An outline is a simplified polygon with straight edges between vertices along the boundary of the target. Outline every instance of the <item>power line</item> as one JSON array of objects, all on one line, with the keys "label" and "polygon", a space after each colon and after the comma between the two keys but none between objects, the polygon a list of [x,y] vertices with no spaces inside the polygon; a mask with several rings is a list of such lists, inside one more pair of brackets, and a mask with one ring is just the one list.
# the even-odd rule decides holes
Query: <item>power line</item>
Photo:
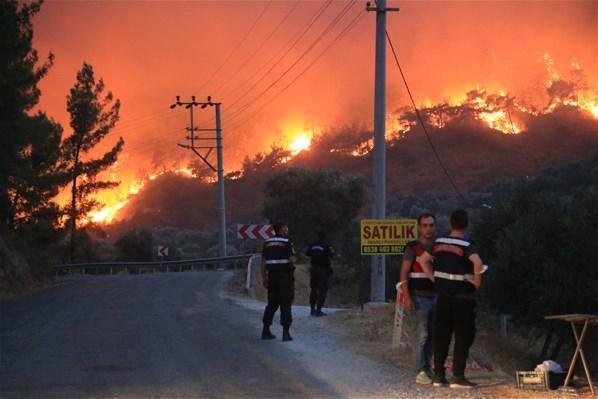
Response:
[{"label": "power line", "polygon": [[312,43],[289,67],[276,79],[256,96],[236,110],[229,114],[229,121],[252,105],[254,102],[265,94],[271,89],[291,71],[314,47],[321,41],[323,37],[329,33],[356,3],[356,1],[354,0],[344,7],[341,11],[329,24]]},{"label": "power line", "polygon": [[227,104],[228,107],[232,107],[251,92],[261,81],[269,75],[272,71],[286,56],[309,31],[321,16],[328,7],[332,4],[332,0],[329,0],[318,10],[310,22],[306,27],[286,50],[278,59],[267,71],[263,73],[261,77],[256,81],[242,94],[236,99],[232,102]]},{"label": "power line", "polygon": [[430,146],[438,162],[445,174],[453,188],[458,195],[463,201],[467,203],[467,200],[457,187],[454,181],[440,157],[436,148],[435,147],[427,130],[423,119],[416,105],[413,97],[410,90],[406,79],[402,69],[390,37],[387,30],[386,33],[386,37],[388,41],[401,76],[406,88],[408,94],[415,111],[418,119],[421,125]]},{"label": "power line", "polygon": [[[138,130],[150,125],[157,120],[168,120],[179,116],[166,111],[152,114],[130,119],[117,125],[115,129],[115,133],[122,134]],[[242,96],[248,95],[255,85],[268,75],[268,74],[292,49],[310,29],[313,25],[333,1],[327,1],[316,13],[307,27],[301,33],[287,50],[265,74]],[[255,27],[265,13],[271,2],[264,8],[245,35],[245,36],[233,50],[216,71],[220,70],[230,59],[233,53],[242,45],[249,34]],[[300,3],[299,0],[291,9],[277,26],[252,55],[255,55],[270,37],[278,30]],[[142,143],[132,148],[141,148],[148,147],[151,152],[157,140],[152,143]],[[267,65],[272,60],[280,53],[278,53],[263,66]],[[209,82],[205,81],[203,85]],[[237,101],[242,99],[238,97]],[[130,146],[127,150],[131,150]],[[214,77],[215,73],[210,78]]]},{"label": "power line", "polygon": [[236,77],[239,72],[245,68],[248,64],[259,52],[264,46],[281,27],[295,10],[301,2],[300,0],[294,3],[294,4],[282,19],[277,25],[267,36],[254,51],[251,55],[249,55],[233,73],[227,76],[227,79],[220,85],[213,90],[214,93],[219,93],[219,91],[232,81],[233,78]]},{"label": "power line", "polygon": [[239,42],[228,55],[223,62],[204,83],[201,84],[197,92],[201,92],[212,80],[228,62],[232,57],[248,38],[253,30],[266,12],[272,3],[272,0],[270,0],[265,6],[254,22]]},{"label": "power line", "polygon": [[264,107],[276,99],[292,85],[312,67],[321,57],[347,33],[354,28],[365,14],[365,11],[360,11],[330,43],[324,48],[312,62],[291,80],[287,85],[277,92],[274,96],[270,98],[264,103],[260,105],[260,109],[247,118],[229,128],[230,131],[236,129],[247,122],[251,120],[260,113],[261,113]]},{"label": "power line", "polygon": [[[274,70],[287,55],[311,29],[318,20],[332,3],[332,0],[329,0],[319,8],[310,19],[306,27],[301,30],[290,45],[285,50],[285,46],[271,58],[260,66],[252,76],[245,81],[250,82],[262,70],[274,60],[276,60],[256,81],[239,96],[231,102],[227,102],[227,111],[234,110],[234,105],[236,104],[242,99],[252,92],[252,90]],[[223,95],[222,97],[226,97],[238,91],[243,86],[243,82],[232,90]]]},{"label": "power line", "polygon": [[[175,118],[179,116],[167,111],[132,118],[117,124],[114,130],[115,133],[124,135],[130,132],[140,130],[147,126],[149,126],[158,120],[167,120]],[[202,86],[208,83],[216,74],[230,59],[236,50],[242,45],[264,15],[271,3],[270,1],[258,16],[241,41],[237,45],[217,70]],[[310,24],[301,34],[293,44],[277,62],[273,67],[277,65],[303,36],[307,33],[312,26],[331,3],[331,0],[320,8],[315,18],[313,18]],[[272,32],[268,36],[256,50],[252,56],[256,54],[271,36],[273,36],[297,7],[301,1],[297,1]],[[143,148],[153,151],[155,145],[162,140],[157,140],[150,143],[141,143],[132,147],[127,146],[127,150]],[[262,78],[268,75],[266,73]]]},{"label": "power line", "polygon": [[[137,128],[138,124],[143,124],[158,119],[170,119],[179,115],[173,115],[172,112],[164,111],[164,112],[141,116],[137,118],[132,118],[120,124],[117,128],[124,129],[128,129],[134,126]],[[209,83],[214,76],[222,69],[232,56],[247,39],[251,33],[268,9],[272,2],[272,1],[268,2],[241,40],[229,54],[225,60],[209,78],[202,85],[202,87]],[[296,5],[291,9],[294,10],[297,5]],[[290,13],[286,16],[290,15]]]},{"label": "power line", "polygon": [[[277,80],[264,91],[260,95],[264,94],[279,81],[327,34],[340,20],[354,4],[354,2],[347,5],[337,16],[304,53]],[[150,142],[140,143],[131,147],[125,148],[129,151],[136,150],[135,158],[137,158],[142,154],[150,154],[155,151],[160,144],[166,144],[170,139],[166,138],[164,139],[153,140]],[[266,76],[292,49],[310,29],[332,2],[328,2],[321,7],[308,25],[294,42],[278,60],[276,63],[262,78]],[[145,125],[149,125],[151,120],[162,117],[155,114],[136,120],[130,120],[118,129],[114,129],[119,133],[122,133],[139,129]],[[344,32],[340,32],[342,33],[306,68],[295,77],[292,82],[287,85],[273,97],[268,102],[272,101],[280,95],[312,66],[323,54]],[[268,8],[266,6],[247,33],[252,30]],[[296,4],[281,22],[284,22],[296,7]],[[227,62],[230,57],[227,57],[223,65]],[[243,44],[243,40],[239,43]],[[169,115],[166,119],[170,119]],[[238,113],[244,111],[240,110]],[[239,44],[236,48],[240,47]]]}]

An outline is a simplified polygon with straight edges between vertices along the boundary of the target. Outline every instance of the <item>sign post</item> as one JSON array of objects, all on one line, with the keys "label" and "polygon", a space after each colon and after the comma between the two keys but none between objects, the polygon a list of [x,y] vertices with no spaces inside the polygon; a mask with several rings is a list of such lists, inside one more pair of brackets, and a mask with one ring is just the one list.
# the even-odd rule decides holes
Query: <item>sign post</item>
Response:
[{"label": "sign post", "polygon": [[404,335],[403,326],[405,311],[404,305],[405,303],[405,282],[400,282],[396,285],[397,293],[395,307],[395,314],[393,327],[392,340],[392,347],[395,348],[401,346],[401,343],[404,347],[407,343],[401,341],[402,336]]}]

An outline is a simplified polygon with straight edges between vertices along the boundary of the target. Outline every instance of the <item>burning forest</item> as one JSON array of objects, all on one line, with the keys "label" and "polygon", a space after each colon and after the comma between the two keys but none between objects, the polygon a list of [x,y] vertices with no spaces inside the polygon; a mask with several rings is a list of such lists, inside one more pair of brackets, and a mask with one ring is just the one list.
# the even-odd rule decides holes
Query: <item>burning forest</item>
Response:
[{"label": "burning forest", "polygon": [[[549,69],[551,79],[546,82],[546,91],[533,97],[519,98],[502,90],[493,92],[479,86],[438,104],[426,99],[420,107],[419,111],[434,140],[440,145],[464,191],[504,178],[530,176],[555,162],[563,162],[581,159],[592,154],[598,143],[598,91],[591,87],[583,70],[578,64],[574,63],[568,76],[562,77]],[[372,131],[364,124],[355,124],[339,128],[314,129],[310,132],[300,131],[284,145],[273,143],[270,150],[246,157],[242,168],[226,173],[231,191],[245,180],[250,180],[256,166],[263,164],[273,169],[292,166],[337,168],[349,173],[369,177],[371,170]],[[418,170],[427,162],[426,179],[410,182],[410,173],[393,172],[389,178],[391,195],[395,192],[412,193],[426,186],[435,188],[430,191],[450,192],[426,146],[419,121],[412,107],[400,107],[387,116],[387,137],[390,169],[400,171]],[[129,218],[145,207],[143,198],[137,198],[148,184],[159,184],[165,175],[170,179],[190,179],[206,190],[215,182],[215,175],[199,162],[191,160],[187,165],[178,163],[172,167],[162,166],[155,172],[131,181],[123,181],[117,190],[100,194],[99,200],[106,206],[91,213],[88,222],[105,224]],[[470,147],[475,155],[467,161],[450,159],[452,149],[463,146]],[[567,146],[552,146],[556,139],[567,141]],[[160,208],[174,206],[165,201]],[[250,202],[239,206],[251,208]],[[256,210],[251,217],[259,217]],[[475,171],[459,172],[473,168]]]}]

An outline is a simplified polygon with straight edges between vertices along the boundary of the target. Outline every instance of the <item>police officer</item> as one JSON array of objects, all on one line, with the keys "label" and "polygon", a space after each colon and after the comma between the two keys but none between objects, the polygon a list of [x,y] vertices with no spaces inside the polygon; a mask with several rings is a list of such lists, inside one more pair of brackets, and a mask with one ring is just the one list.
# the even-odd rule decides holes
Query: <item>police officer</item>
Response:
[{"label": "police officer", "polygon": [[473,242],[465,238],[465,232],[468,226],[468,216],[465,210],[460,209],[455,211],[451,214],[450,223],[451,231],[449,235],[437,238],[434,243],[432,254],[427,252],[422,255],[421,259],[428,273],[433,258],[433,272],[436,291],[438,295],[434,333],[435,348],[434,353],[434,386],[439,387],[448,385],[445,375],[445,363],[453,334],[455,338],[453,361],[453,377],[450,384],[450,388],[460,388],[467,389],[472,388],[476,385],[467,380],[464,375],[467,357],[475,336],[475,294],[481,283],[481,276],[483,265],[482,261]]},{"label": "police officer", "polygon": [[292,317],[291,308],[294,297],[294,267],[293,263],[296,261],[294,249],[292,244],[288,237],[288,228],[286,224],[282,223],[274,224],[275,236],[265,240],[262,255],[262,270],[263,283],[268,292],[268,302],[263,315],[263,329],[261,339],[275,339],[276,337],[271,333],[270,328],[275,313],[280,306],[280,320],[283,327],[283,341],[291,341],[292,339],[289,330],[292,323]]},{"label": "police officer", "polygon": [[433,329],[435,314],[435,294],[432,274],[426,275],[419,259],[426,251],[431,252],[433,243],[436,225],[434,215],[430,213],[423,213],[418,218],[418,228],[419,236],[418,240],[412,241],[407,244],[402,260],[400,276],[405,285],[405,308],[407,312],[407,319],[410,332],[409,337],[412,342],[411,346],[414,353],[414,370],[416,374],[416,384],[432,384],[433,373],[432,372],[431,361],[434,348],[433,343]]},{"label": "police officer", "polygon": [[310,245],[305,255],[310,258],[311,269],[310,272],[310,294],[311,316],[325,316],[326,314],[321,310],[325,301],[328,288],[328,280],[333,273],[332,271],[330,259],[335,256],[334,248],[325,242],[326,238],[326,233],[320,230],[316,243]]}]

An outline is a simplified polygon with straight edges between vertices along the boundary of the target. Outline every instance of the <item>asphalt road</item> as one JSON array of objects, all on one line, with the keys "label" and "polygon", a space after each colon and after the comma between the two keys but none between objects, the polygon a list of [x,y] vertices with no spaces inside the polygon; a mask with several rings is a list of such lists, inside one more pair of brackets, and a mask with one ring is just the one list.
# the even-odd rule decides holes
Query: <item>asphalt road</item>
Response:
[{"label": "asphalt road", "polygon": [[[282,342],[277,314],[273,331],[279,338],[274,341],[259,340],[263,303],[226,293],[225,286],[232,273],[214,271],[104,276],[70,276],[59,279],[55,286],[0,302],[0,398],[100,398],[370,398],[374,399],[489,398],[521,398],[522,391],[497,390],[486,380],[484,388],[466,392],[415,385],[411,369],[372,360],[359,354],[351,344],[350,333],[339,329],[346,328],[328,318],[312,318],[305,307],[294,306],[293,342]],[[348,342],[339,342],[339,333],[349,338]],[[543,392],[542,397],[560,397]]]},{"label": "asphalt road", "polygon": [[334,348],[334,342],[316,330],[295,330],[295,341],[288,343],[280,341],[280,326],[274,326],[277,341],[260,341],[261,310],[241,306],[222,295],[224,285],[230,273],[208,272],[105,276],[73,276],[62,278],[57,285],[0,303],[0,398],[256,398],[353,397],[373,396],[380,387],[366,382],[368,365],[351,357],[339,357],[343,352]]}]

